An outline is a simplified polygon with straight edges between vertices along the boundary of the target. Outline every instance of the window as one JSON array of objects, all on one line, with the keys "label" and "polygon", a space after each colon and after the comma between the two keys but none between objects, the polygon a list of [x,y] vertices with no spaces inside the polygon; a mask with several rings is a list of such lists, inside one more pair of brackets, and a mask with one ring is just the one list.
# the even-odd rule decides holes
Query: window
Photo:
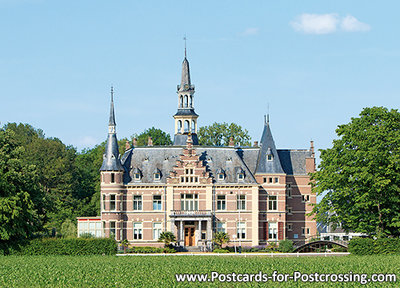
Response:
[{"label": "window", "polygon": [[134,175],[134,179],[135,181],[139,181],[141,179],[140,174],[141,173],[135,173]]},{"label": "window", "polygon": [[266,183],[267,183],[267,177],[263,177],[263,182]]},{"label": "window", "polygon": [[267,161],[272,161],[273,159],[273,155],[272,154],[268,154],[267,157]]},{"label": "window", "polygon": [[349,241],[349,236],[345,235],[343,237],[343,241]]},{"label": "window", "polygon": [[292,215],[292,207],[287,207],[287,213],[290,215]]},{"label": "window", "polygon": [[269,183],[273,183],[273,178],[271,177],[269,177],[268,180]]},{"label": "window", "polygon": [[219,174],[218,175],[218,180],[221,180],[219,181],[224,180],[224,175],[225,174],[221,173]]},{"label": "window", "polygon": [[267,209],[272,210],[277,210],[277,196],[271,196],[273,195],[269,196],[269,206],[268,206],[269,208]]},{"label": "window", "polygon": [[237,238],[240,239],[245,239],[246,237],[246,229],[245,222],[238,222],[237,225]]},{"label": "window", "polygon": [[292,223],[288,223],[287,226],[288,231],[292,231],[293,227]]},{"label": "window", "polygon": [[110,224],[110,238],[114,238],[115,240],[116,234],[116,223],[115,221],[111,221]]},{"label": "window", "polygon": [[308,235],[309,233],[309,228],[305,227],[303,227],[302,230],[302,235]]},{"label": "window", "polygon": [[222,232],[226,233],[226,223],[224,222],[217,222],[217,226],[216,228],[217,232]]},{"label": "window", "polygon": [[133,210],[142,210],[142,196],[140,195],[134,195],[133,198]]},{"label": "window", "polygon": [[217,210],[226,210],[226,196],[224,195],[217,195]]},{"label": "window", "polygon": [[279,183],[279,178],[277,177],[274,178],[274,183]]},{"label": "window", "polygon": [[198,194],[181,194],[181,210],[188,211],[194,211],[198,210]]},{"label": "window", "polygon": [[244,195],[237,195],[237,210],[246,210],[246,196]]},{"label": "window", "polygon": [[160,173],[154,173],[154,179],[155,181],[159,181],[161,177],[160,178]]},{"label": "window", "polygon": [[116,210],[116,195],[112,195],[114,194],[110,195],[110,210]]},{"label": "window", "polygon": [[308,202],[310,199],[310,195],[302,195],[302,202]]},{"label": "window", "polygon": [[111,173],[111,183],[115,183],[115,174],[113,173]]},{"label": "window", "polygon": [[153,223],[153,240],[158,240],[160,236],[160,235],[162,232],[162,223]]},{"label": "window", "polygon": [[138,222],[139,223],[133,223],[133,239],[138,240],[142,239],[142,229],[143,231],[142,223]]},{"label": "window", "polygon": [[278,227],[277,223],[269,223],[268,226],[268,236],[269,240],[277,240],[277,233]]},{"label": "window", "polygon": [[238,175],[238,179],[239,181],[243,181],[244,179],[244,174],[243,173],[239,173]]},{"label": "window", "polygon": [[106,200],[106,196],[104,195],[102,196],[103,204],[103,210],[106,210],[106,202],[105,204]]},{"label": "window", "polygon": [[154,195],[153,198],[153,210],[162,210],[162,204],[161,195]]},{"label": "window", "polygon": [[292,189],[291,184],[287,184],[286,187],[287,194],[288,198],[292,198]]}]

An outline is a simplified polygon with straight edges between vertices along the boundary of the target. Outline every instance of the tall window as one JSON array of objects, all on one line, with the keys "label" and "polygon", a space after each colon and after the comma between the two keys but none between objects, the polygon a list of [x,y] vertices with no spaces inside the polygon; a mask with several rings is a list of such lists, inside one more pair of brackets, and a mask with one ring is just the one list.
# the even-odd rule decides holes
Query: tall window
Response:
[{"label": "tall window", "polygon": [[153,240],[158,240],[160,236],[160,235],[162,232],[162,223],[153,223]]},{"label": "tall window", "polygon": [[115,174],[113,173],[111,173],[111,183],[115,183]]},{"label": "tall window", "polygon": [[181,194],[181,210],[190,211],[194,211],[198,210],[198,194]]},{"label": "tall window", "polygon": [[277,210],[277,196],[274,196],[270,195],[269,198],[269,210]]},{"label": "tall window", "polygon": [[246,210],[246,196],[244,195],[237,195],[237,210]]},{"label": "tall window", "polygon": [[161,195],[153,195],[153,210],[162,210],[162,204]]},{"label": "tall window", "polygon": [[104,195],[102,195],[103,205],[103,210],[106,210],[106,205],[105,200],[106,202],[106,196]]},{"label": "tall window", "polygon": [[133,223],[133,235],[135,240],[138,240],[142,239],[142,233],[143,227],[141,222],[135,222],[137,223]]},{"label": "tall window", "polygon": [[269,235],[268,235],[269,240],[277,240],[277,233],[278,227],[277,223],[269,223],[268,226],[269,229],[268,230]]},{"label": "tall window", "polygon": [[245,239],[246,237],[246,227],[245,222],[238,222],[237,225],[237,238],[240,239]]},{"label": "tall window", "polygon": [[142,210],[142,196],[140,195],[134,195],[133,200],[133,210]]},{"label": "tall window", "polygon": [[306,202],[310,201],[310,195],[302,195],[302,202]]},{"label": "tall window", "polygon": [[288,198],[292,198],[292,189],[291,184],[287,184],[286,187],[287,194]]},{"label": "tall window", "polygon": [[217,210],[226,210],[226,196],[224,195],[218,195],[217,198]]},{"label": "tall window", "polygon": [[216,228],[217,232],[222,232],[226,233],[226,223],[224,222],[217,222],[217,226]]},{"label": "tall window", "polygon": [[111,221],[110,224],[110,238],[114,238],[115,240],[116,234],[116,223],[115,221]]},{"label": "tall window", "polygon": [[115,210],[116,208],[116,195],[112,194],[111,196],[110,194],[110,210]]}]

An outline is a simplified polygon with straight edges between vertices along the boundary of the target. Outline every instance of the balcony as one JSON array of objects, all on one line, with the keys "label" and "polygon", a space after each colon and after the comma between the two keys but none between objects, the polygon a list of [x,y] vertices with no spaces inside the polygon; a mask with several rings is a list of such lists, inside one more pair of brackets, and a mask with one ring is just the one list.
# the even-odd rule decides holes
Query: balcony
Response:
[{"label": "balcony", "polygon": [[171,213],[170,217],[211,217],[211,210],[172,210]]}]

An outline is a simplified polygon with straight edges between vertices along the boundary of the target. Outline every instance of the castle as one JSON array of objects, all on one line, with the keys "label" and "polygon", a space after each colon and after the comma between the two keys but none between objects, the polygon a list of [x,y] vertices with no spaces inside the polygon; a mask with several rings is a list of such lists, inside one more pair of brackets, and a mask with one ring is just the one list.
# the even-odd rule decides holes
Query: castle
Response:
[{"label": "castle", "polygon": [[194,102],[195,88],[190,79],[189,63],[186,54],[182,64],[182,73],[181,84],[177,86],[178,102],[178,110],[174,116],[175,132],[173,146],[153,146],[150,138],[146,147],[129,146],[121,157],[118,151],[113,96],[112,92],[108,133],[108,138],[101,168],[101,216],[93,218],[83,217],[78,218],[78,234],[88,232],[97,236],[114,237],[119,241],[127,239],[132,246],[159,246],[163,244],[157,241],[161,232],[170,231],[175,234],[178,246],[184,249],[196,247],[210,248],[214,233],[222,231],[229,235],[231,241],[244,246],[266,245],[268,242],[286,239],[302,243],[308,238],[317,234],[316,223],[312,216],[306,216],[312,209],[310,203],[316,203],[316,195],[311,193],[310,178],[308,173],[315,171],[315,157],[313,143],[309,149],[277,149],[271,132],[269,119],[265,116],[261,140],[252,147],[235,146],[232,140],[228,146],[220,147],[199,146],[197,134],[198,128],[197,122],[199,115],[195,113]]}]

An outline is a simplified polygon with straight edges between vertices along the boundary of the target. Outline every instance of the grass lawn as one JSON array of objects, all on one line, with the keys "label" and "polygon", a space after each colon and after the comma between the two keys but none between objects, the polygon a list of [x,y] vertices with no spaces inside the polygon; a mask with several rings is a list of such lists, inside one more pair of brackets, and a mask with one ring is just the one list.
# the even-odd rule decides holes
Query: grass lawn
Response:
[{"label": "grass lawn", "polygon": [[[0,287],[155,287],[185,287],[189,286],[202,287],[230,287],[234,286],[255,287],[262,286],[277,287],[400,287],[400,256],[359,256],[325,257],[278,258],[258,257],[214,257],[210,256],[142,257],[90,256],[2,256],[0,260]],[[222,283],[218,281],[202,283],[177,283],[174,273],[210,273],[214,271],[221,273],[257,273],[261,271],[270,274],[275,270],[279,273],[288,273],[292,275],[295,270],[304,273],[365,273],[369,274],[378,273],[393,273],[397,275],[398,283],[373,283],[366,285],[355,283],[304,283],[300,282],[273,283],[269,281],[265,283]]]}]

